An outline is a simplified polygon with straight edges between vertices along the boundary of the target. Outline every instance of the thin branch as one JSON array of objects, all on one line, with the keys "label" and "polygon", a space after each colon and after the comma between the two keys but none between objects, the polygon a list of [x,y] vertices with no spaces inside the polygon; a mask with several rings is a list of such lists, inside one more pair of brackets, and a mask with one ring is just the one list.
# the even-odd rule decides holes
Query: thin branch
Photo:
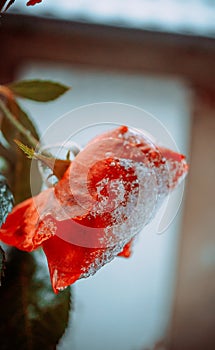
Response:
[{"label": "thin branch", "polygon": [[9,110],[1,100],[0,101],[0,108],[4,115],[19,132],[26,138],[30,145],[31,146],[36,149],[38,146],[39,145],[39,141],[32,135],[30,131],[23,126],[15,117]]}]

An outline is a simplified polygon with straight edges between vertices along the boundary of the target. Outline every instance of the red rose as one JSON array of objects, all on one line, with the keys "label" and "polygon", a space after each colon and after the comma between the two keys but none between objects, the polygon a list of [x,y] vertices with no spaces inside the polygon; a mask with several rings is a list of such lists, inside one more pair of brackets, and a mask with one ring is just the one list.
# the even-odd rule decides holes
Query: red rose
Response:
[{"label": "red rose", "polygon": [[174,189],[187,172],[188,168],[184,156],[164,148],[157,147],[139,132],[123,126],[114,130],[106,132],[92,140],[76,157],[55,187],[48,189],[16,206],[8,216],[0,231],[0,238],[6,243],[14,246],[22,250],[31,251],[42,246],[47,258],[54,292],[57,292],[73,283],[78,279],[95,273],[98,269],[118,255],[126,257],[130,256],[131,243],[134,236],[152,219],[163,200],[170,190]]}]

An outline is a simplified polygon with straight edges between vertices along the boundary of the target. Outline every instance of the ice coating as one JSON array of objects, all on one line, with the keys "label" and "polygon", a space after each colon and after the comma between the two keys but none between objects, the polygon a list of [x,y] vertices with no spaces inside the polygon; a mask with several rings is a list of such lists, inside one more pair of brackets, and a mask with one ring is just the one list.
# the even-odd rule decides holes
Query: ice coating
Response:
[{"label": "ice coating", "polygon": [[[82,265],[79,278],[90,276],[120,253],[127,242],[139,232],[153,217],[167,194],[176,186],[187,171],[187,166],[182,156],[168,150],[159,148],[139,133],[123,127],[102,135],[92,141],[74,161],[67,176],[67,189],[70,188],[70,204],[80,205],[83,215],[76,232],[83,226],[88,228],[87,233],[88,241],[82,242],[86,247],[89,242],[102,248],[90,250],[87,258]],[[68,198],[66,190],[59,195],[57,186],[56,188],[57,198],[63,199],[65,211],[68,213],[66,202]],[[114,178],[113,173],[120,169],[118,176]],[[67,242],[71,239],[71,234],[69,238],[61,235]],[[76,243],[79,238],[81,236],[75,235]],[[125,248],[122,255],[127,256],[126,252]],[[58,289],[64,286],[58,283]],[[108,169],[104,168],[108,163]],[[65,280],[59,277],[59,281]],[[92,229],[92,237],[90,234]]]},{"label": "ice coating", "polygon": [[79,155],[74,160],[65,179],[65,186],[58,185],[54,188],[57,201],[52,201],[52,207],[46,207],[46,212],[40,213],[41,216],[52,215],[60,221],[75,221],[71,224],[71,232],[74,228],[78,235],[68,234],[69,228],[69,222],[60,237],[72,243],[89,247],[103,247],[112,246],[119,242],[126,242],[139,232],[143,226],[149,222],[164,199],[173,183],[169,176],[169,166],[158,147],[154,144],[138,130],[131,130],[126,127],[122,127],[103,134],[91,141]]},{"label": "ice coating", "polygon": [[100,135],[93,139],[76,157],[71,163],[61,180],[53,187],[41,192],[38,196],[31,198],[15,207],[0,229],[0,237],[4,242],[15,246],[20,249],[30,251],[42,246],[47,257],[53,288],[56,293],[78,279],[94,274],[98,269],[118,255],[126,257],[130,256],[133,237],[151,220],[169,192],[174,189],[187,173],[188,168],[184,156],[165,148],[158,146],[140,131],[122,126]]},{"label": "ice coating", "polygon": [[56,200],[46,207],[46,211],[40,214],[44,219],[44,224],[47,216],[55,217],[60,223],[60,229],[55,232],[58,236],[68,242],[78,245],[91,248],[108,248],[127,243],[133,237],[152,219],[168,193],[170,189],[174,188],[185,170],[182,157],[178,155],[176,160],[171,158],[175,153],[158,147],[146,136],[140,131],[123,126],[107,132],[95,138],[78,154],[61,181],[55,187]]}]

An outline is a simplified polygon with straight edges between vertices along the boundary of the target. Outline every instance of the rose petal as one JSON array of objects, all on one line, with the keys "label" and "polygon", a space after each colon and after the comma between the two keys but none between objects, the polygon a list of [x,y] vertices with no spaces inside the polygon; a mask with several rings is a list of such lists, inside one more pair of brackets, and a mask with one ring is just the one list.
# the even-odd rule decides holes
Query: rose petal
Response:
[{"label": "rose petal", "polygon": [[50,200],[50,195],[51,197],[54,189],[48,189],[48,190],[41,192],[38,196],[28,199],[14,207],[11,213],[7,217],[5,222],[0,229],[0,239],[7,244],[11,245],[18,248],[22,250],[31,251],[35,249],[40,246],[43,241],[51,237],[53,233],[49,229],[41,233],[40,226],[40,213]]},{"label": "rose petal", "polygon": [[186,162],[185,156],[183,155],[163,147],[160,147],[160,151],[163,157],[166,158],[166,163],[168,168],[169,180],[169,188],[172,190],[183,180],[186,175],[188,171],[189,166]]},{"label": "rose petal", "polygon": [[131,239],[124,247],[122,251],[119,254],[118,252],[118,256],[125,257],[123,258],[128,258],[130,257],[132,253],[133,239]]},{"label": "rose petal", "polygon": [[52,285],[55,292],[56,293],[69,285],[73,283],[80,278],[85,277],[92,275],[99,269],[108,262],[112,260],[119,252],[119,247],[113,247],[110,249],[99,249],[87,248],[78,246],[68,243],[61,239],[56,236],[44,242],[43,247],[45,253],[47,258],[51,279]]},{"label": "rose petal", "polygon": [[42,2],[42,0],[29,0],[26,5],[29,6],[34,6],[34,5]]}]

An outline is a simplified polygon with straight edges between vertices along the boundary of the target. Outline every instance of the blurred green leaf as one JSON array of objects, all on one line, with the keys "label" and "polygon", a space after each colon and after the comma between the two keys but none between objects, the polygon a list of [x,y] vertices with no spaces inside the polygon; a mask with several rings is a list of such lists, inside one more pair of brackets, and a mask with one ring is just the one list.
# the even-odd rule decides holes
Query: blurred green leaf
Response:
[{"label": "blurred green leaf", "polygon": [[4,276],[5,264],[5,253],[4,251],[1,247],[0,245],[0,287],[1,285],[2,277]]},{"label": "blurred green leaf", "polygon": [[22,81],[13,83],[7,86],[11,89],[11,90],[16,96],[21,97],[32,100],[41,102],[45,102],[49,101],[54,100],[63,94],[70,89],[70,88],[62,84],[50,81],[40,80],[29,80],[27,81]]},{"label": "blurred green leaf", "polygon": [[[33,178],[34,184],[34,195],[40,192],[42,181],[41,177],[36,161],[27,159],[25,155],[22,151],[17,148],[16,161],[14,165],[13,171],[14,171],[12,180],[12,184],[13,192],[15,200],[15,205],[23,201],[28,198],[32,197],[31,185],[31,181]],[[30,174],[32,174],[32,179],[31,180]]]},{"label": "blurred green leaf", "polygon": [[[19,104],[15,101],[13,103],[13,109],[12,111],[9,105],[10,110],[22,124],[27,130],[29,130],[34,137],[39,140],[39,135],[36,128],[33,123],[30,119],[25,111],[23,111]],[[14,141],[18,136],[18,132],[6,117],[4,117],[2,121],[1,128],[3,134],[8,143],[14,148],[16,148]],[[19,138],[22,142],[27,143],[27,141],[23,135],[19,135],[21,136]]]},{"label": "blurred green leaf", "polygon": [[[25,155],[17,147],[13,139],[19,139],[22,143],[27,143],[25,137],[18,132],[6,117],[3,117],[1,129],[3,135],[9,144],[12,152],[13,150],[15,161],[10,165],[13,176],[11,178],[11,185],[13,192],[16,204],[32,196],[30,178],[30,171],[34,176],[34,194],[38,193],[41,189],[42,181],[40,173],[37,165],[35,160],[27,160]],[[38,133],[34,125],[26,113],[22,109],[16,101],[12,101],[14,102],[9,105],[10,112],[13,113],[26,129],[28,129],[36,139],[40,139]]]},{"label": "blurred green leaf", "polygon": [[70,304],[70,287],[57,295],[52,291],[48,274],[47,265],[41,261],[41,252],[39,251],[30,254],[13,249],[10,254],[8,261],[3,285],[0,289],[1,310],[0,317],[0,328],[1,350],[9,350],[13,349],[20,350],[36,350],[40,349],[53,350],[64,333],[68,323]]},{"label": "blurred green leaf", "polygon": [[12,210],[14,201],[13,196],[7,184],[6,178],[4,176],[0,174],[0,226],[4,223],[9,212]]}]

